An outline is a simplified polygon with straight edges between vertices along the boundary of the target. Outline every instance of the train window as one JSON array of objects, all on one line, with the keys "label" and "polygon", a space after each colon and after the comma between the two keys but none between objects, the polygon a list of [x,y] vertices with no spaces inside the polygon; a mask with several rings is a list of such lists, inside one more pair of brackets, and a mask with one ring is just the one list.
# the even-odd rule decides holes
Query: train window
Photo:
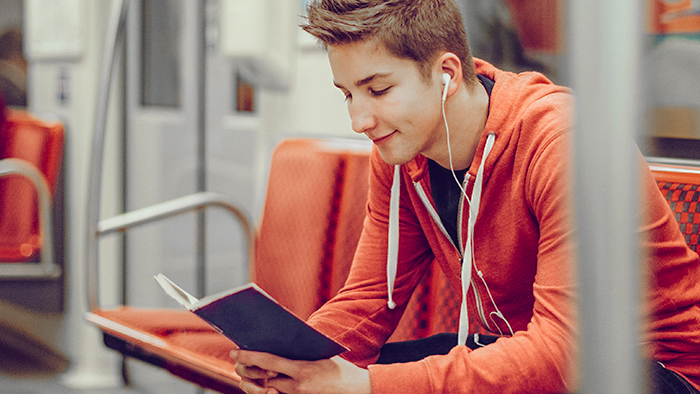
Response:
[{"label": "train window", "polygon": [[180,45],[182,10],[180,2],[165,0],[142,0],[142,17],[141,80],[142,84],[141,95],[141,102],[142,106],[180,107],[181,103],[180,64]]}]

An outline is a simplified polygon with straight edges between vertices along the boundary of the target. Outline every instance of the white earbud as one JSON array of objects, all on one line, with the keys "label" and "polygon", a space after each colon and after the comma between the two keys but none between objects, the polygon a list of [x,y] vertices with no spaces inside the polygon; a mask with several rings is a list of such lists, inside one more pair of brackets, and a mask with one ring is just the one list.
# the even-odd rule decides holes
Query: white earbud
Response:
[{"label": "white earbud", "polygon": [[443,73],[442,76],[442,80],[444,87],[442,97],[442,98],[443,103],[446,99],[447,93],[451,78],[449,74],[447,73]]}]

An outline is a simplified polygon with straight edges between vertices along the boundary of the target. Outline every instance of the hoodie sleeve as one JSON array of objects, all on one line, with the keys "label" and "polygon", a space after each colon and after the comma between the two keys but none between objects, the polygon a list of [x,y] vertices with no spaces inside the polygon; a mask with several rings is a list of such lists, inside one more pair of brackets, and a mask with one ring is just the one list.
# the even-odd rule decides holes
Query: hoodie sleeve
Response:
[{"label": "hoodie sleeve", "polygon": [[393,294],[397,307],[392,310],[387,307],[387,276],[386,271],[390,193],[394,167],[386,165],[375,148],[371,156],[370,183],[366,218],[350,272],[345,285],[334,298],[323,306],[309,318],[308,323],[352,350],[343,356],[357,365],[366,366],[376,360],[380,348],[394,331],[413,291],[434,258],[433,254],[409,203],[403,200],[407,199],[406,181],[402,173],[400,213],[400,236],[399,261],[395,286]]}]

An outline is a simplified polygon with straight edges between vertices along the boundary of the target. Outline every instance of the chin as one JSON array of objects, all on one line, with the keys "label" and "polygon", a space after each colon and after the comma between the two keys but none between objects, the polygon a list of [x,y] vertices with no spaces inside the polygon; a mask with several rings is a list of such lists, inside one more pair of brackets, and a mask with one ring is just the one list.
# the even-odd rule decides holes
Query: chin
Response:
[{"label": "chin", "polygon": [[407,163],[411,161],[415,156],[397,154],[394,152],[392,152],[379,148],[380,155],[385,163],[392,166],[397,165],[402,165]]}]

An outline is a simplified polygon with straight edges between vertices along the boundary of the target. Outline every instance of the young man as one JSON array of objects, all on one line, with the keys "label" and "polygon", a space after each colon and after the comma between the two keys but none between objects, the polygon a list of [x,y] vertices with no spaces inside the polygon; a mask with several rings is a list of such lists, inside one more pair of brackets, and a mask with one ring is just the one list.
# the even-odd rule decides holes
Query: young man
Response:
[{"label": "young man", "polygon": [[[370,187],[366,219],[349,278],[339,294],[309,318],[309,323],[351,349],[341,357],[315,362],[297,362],[262,353],[233,351],[243,388],[248,393],[300,392],[337,393],[566,393],[575,390],[575,286],[569,200],[569,159],[571,95],[538,73],[511,74],[470,56],[458,8],[449,0],[322,0],[309,4],[307,30],[326,46],[336,86],[345,94],[354,131],[365,134],[375,145],[371,158]],[[644,174],[644,205],[649,208],[645,228],[654,279],[648,305],[653,314],[647,333],[650,341],[649,356],[665,364],[653,363],[656,373],[665,384],[693,393],[700,385],[700,268],[697,255],[688,250],[668,207],[649,173]],[[459,334],[419,341],[417,354],[401,360],[384,344],[394,330],[415,287],[433,259],[438,262],[455,288],[462,288]],[[469,316],[499,338],[486,346],[481,337],[470,337]]]}]

